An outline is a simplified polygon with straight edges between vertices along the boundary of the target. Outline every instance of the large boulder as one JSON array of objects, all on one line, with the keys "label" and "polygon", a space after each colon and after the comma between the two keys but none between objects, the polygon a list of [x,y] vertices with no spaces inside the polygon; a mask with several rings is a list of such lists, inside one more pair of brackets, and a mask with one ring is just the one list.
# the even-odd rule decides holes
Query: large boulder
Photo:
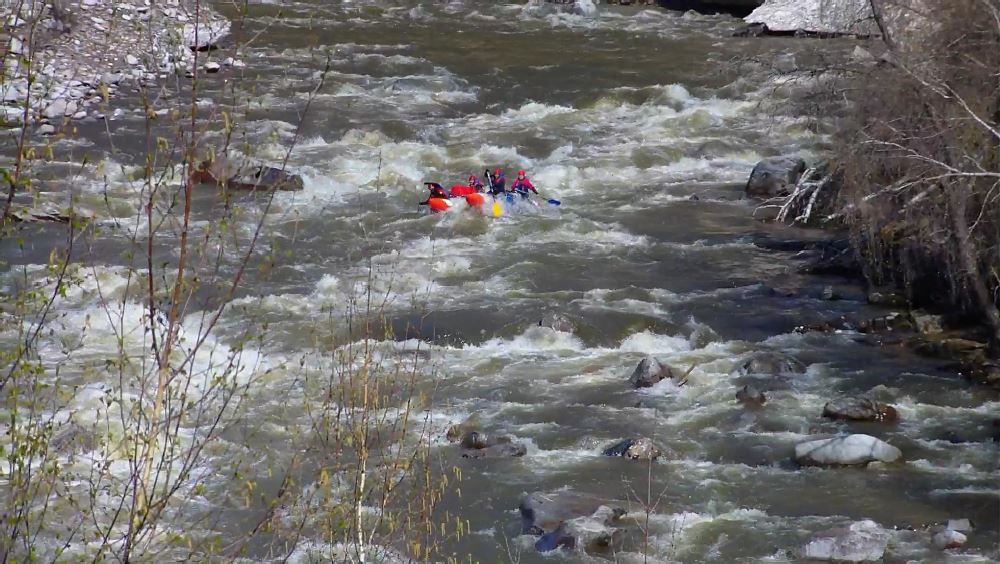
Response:
[{"label": "large boulder", "polygon": [[776,157],[760,161],[753,169],[745,187],[745,192],[748,197],[768,198],[788,195],[806,169],[806,164],[802,159],[793,157]]},{"label": "large boulder", "polygon": [[764,26],[769,33],[804,33],[808,34],[872,36],[878,33],[869,0],[767,0],[746,17],[745,21],[750,24]]},{"label": "large boulder", "polygon": [[899,460],[902,456],[901,450],[875,437],[863,434],[854,434],[846,436],[813,440],[795,445],[795,460],[800,464],[810,466],[849,466],[866,465],[871,462],[877,461],[890,463]]},{"label": "large boulder", "polygon": [[661,381],[667,379],[671,379],[674,375],[672,370],[667,366],[659,362],[656,358],[649,356],[640,361],[636,368],[633,372],[629,379],[634,388],[644,388],[651,387]]},{"label": "large boulder", "polygon": [[802,548],[801,553],[802,558],[807,560],[856,563],[865,562],[875,562],[883,559],[889,540],[889,533],[876,523],[870,520],[858,521],[847,526],[818,533]]},{"label": "large boulder", "polygon": [[619,456],[635,460],[643,460],[652,461],[657,459],[661,455],[660,451],[650,439],[642,437],[637,439],[626,439],[615,443],[603,449],[602,454],[605,456]]},{"label": "large boulder", "polygon": [[555,530],[544,534],[536,541],[535,546],[538,551],[545,552],[559,549],[576,550],[587,552],[605,552],[611,547],[618,529],[611,526],[626,512],[622,509],[609,507],[601,505],[592,515],[579,517],[565,521]]},{"label": "large boulder", "polygon": [[593,550],[607,547],[613,539],[616,530],[613,525],[625,513],[625,509],[593,497],[569,491],[560,491],[551,493],[537,492],[531,493],[523,498],[519,508],[522,520],[522,530],[524,534],[540,535],[535,547],[542,552],[563,548],[584,551]]},{"label": "large boulder", "polygon": [[824,405],[822,416],[832,419],[855,421],[892,422],[898,421],[898,413],[893,406],[881,403],[871,399],[862,397],[846,397],[833,400]]},{"label": "large boulder", "polygon": [[221,40],[229,34],[231,26],[230,21],[219,19],[204,22],[199,25],[193,23],[187,24],[183,27],[182,32],[185,44],[190,50],[206,51],[217,47]]}]

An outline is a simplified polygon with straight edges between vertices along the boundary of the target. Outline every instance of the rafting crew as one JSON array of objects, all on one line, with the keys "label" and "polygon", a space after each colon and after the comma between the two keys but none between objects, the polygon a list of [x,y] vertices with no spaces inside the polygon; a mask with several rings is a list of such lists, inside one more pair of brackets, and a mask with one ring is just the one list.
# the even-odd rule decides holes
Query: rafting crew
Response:
[{"label": "rafting crew", "polygon": [[537,195],[539,194],[537,190],[528,178],[527,178],[525,170],[519,170],[518,175],[511,187],[511,191],[519,195],[524,199],[527,200],[529,196],[529,191]]},{"label": "rafting crew", "polygon": [[[469,175],[467,184],[454,184],[449,191],[436,182],[424,182],[429,191],[428,199],[419,203],[419,205],[429,205],[434,212],[447,210],[451,205],[450,198],[465,198],[469,205],[475,207],[481,207],[485,205],[484,194],[488,194],[493,197],[493,215],[499,217],[502,212],[497,201],[500,196],[506,196],[507,201],[513,203],[513,194],[521,196],[522,200],[528,201],[531,193],[541,196],[526,174],[526,170],[519,170],[516,178],[508,190],[506,183],[506,178],[502,169],[498,167],[493,171],[485,170],[481,179],[475,175]],[[558,200],[550,199],[546,201],[552,205],[561,205]],[[536,206],[536,202],[530,201]]]},{"label": "rafting crew", "polygon": [[419,203],[419,205],[428,205],[429,201],[434,198],[443,199],[447,199],[451,197],[439,183],[429,182],[424,183],[429,191],[428,199]]}]

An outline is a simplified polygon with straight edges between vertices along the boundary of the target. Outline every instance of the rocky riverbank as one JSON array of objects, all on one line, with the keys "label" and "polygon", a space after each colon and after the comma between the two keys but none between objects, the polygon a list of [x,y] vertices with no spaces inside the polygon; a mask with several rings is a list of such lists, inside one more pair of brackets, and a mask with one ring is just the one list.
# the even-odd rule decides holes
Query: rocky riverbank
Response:
[{"label": "rocky riverbank", "polygon": [[[69,120],[103,116],[97,107],[99,102],[114,97],[121,89],[153,84],[175,74],[193,76],[194,52],[213,48],[230,32],[230,22],[195,0],[170,0],[155,3],[150,0],[93,0],[44,2],[37,0],[6,0],[12,9],[2,28],[4,77],[0,85],[0,120],[15,126],[39,125],[39,133],[52,133]],[[207,71],[218,70],[217,65]]]}]

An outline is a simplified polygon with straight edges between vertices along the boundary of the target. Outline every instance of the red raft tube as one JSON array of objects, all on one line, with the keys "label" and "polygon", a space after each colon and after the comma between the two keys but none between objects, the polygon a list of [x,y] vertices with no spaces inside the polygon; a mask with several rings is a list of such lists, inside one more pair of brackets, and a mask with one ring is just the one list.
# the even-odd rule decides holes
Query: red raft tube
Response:
[{"label": "red raft tube", "polygon": [[476,189],[468,185],[456,185],[451,186],[450,193],[452,197],[464,197],[470,207],[481,208],[485,203],[485,198],[483,194],[477,192]]},{"label": "red raft tube", "polygon": [[442,198],[428,198],[428,206],[432,212],[437,213],[444,212],[451,208],[452,204],[448,199]]}]

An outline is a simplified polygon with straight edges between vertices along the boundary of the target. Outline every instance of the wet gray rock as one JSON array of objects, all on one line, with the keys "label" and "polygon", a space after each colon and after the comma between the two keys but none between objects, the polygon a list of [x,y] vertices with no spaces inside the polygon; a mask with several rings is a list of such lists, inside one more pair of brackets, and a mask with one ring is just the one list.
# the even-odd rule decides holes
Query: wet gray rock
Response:
[{"label": "wet gray rock", "polygon": [[805,365],[796,359],[790,356],[775,352],[767,351],[761,351],[752,355],[742,362],[739,368],[742,373],[746,375],[767,375],[800,374],[805,371]]},{"label": "wet gray rock", "polygon": [[468,431],[462,435],[458,442],[462,452],[461,457],[471,459],[520,457],[526,455],[526,446],[512,441],[511,437],[501,436],[496,437],[477,431]]},{"label": "wet gray rock", "polygon": [[655,461],[661,454],[661,452],[650,439],[642,437],[635,439],[626,439],[615,443],[605,448],[602,453],[605,456],[619,456],[635,460]]},{"label": "wet gray rock", "polygon": [[870,520],[863,520],[844,527],[834,529],[816,534],[807,545],[802,548],[801,553],[802,558],[809,560],[852,563],[881,561],[884,556],[889,540],[889,533],[876,523]]},{"label": "wet gray rock", "polygon": [[833,400],[825,404],[822,415],[827,418],[854,421],[887,422],[894,422],[898,420],[898,413],[893,406],[881,403],[871,399],[862,397],[846,397]]},{"label": "wet gray rock", "polygon": [[766,397],[764,393],[751,385],[746,385],[736,392],[736,398],[743,406],[749,409],[761,409],[766,402]]},{"label": "wet gray rock", "polygon": [[760,161],[752,171],[745,187],[745,194],[749,197],[766,198],[789,195],[790,187],[794,187],[806,169],[806,164],[802,159],[791,157],[776,157]]},{"label": "wet gray rock", "polygon": [[540,535],[535,548],[543,552],[563,548],[573,550],[590,552],[605,549],[613,542],[616,530],[614,526],[617,520],[626,512],[624,508],[597,498],[569,491],[550,492],[534,492],[524,497],[519,506],[522,522],[522,530],[524,534]]},{"label": "wet gray rock", "polygon": [[539,320],[538,325],[542,327],[547,327],[559,332],[572,333],[576,331],[576,325],[570,318],[558,313],[552,313],[546,315]]},{"label": "wet gray rock", "polygon": [[46,118],[54,120],[63,118],[65,116],[69,116],[77,112],[79,107],[78,102],[62,98],[57,98],[49,103],[42,111],[42,115]]},{"label": "wet gray rock", "polygon": [[508,442],[495,444],[481,449],[465,449],[462,453],[461,457],[471,459],[496,458],[510,458],[523,457],[527,452],[526,447],[519,443]]},{"label": "wet gray rock", "polygon": [[545,552],[561,549],[573,551],[594,552],[605,552],[612,546],[618,529],[612,526],[625,512],[623,509],[612,508],[607,506],[601,506],[592,515],[579,517],[565,521],[554,531],[542,535],[535,544],[535,548],[540,552]]},{"label": "wet gray rock", "polygon": [[656,358],[650,356],[641,360],[629,378],[634,388],[644,388],[651,387],[661,381],[667,379],[673,378],[673,371],[667,366],[660,363]]},{"label": "wet gray rock", "polygon": [[204,70],[209,73],[218,73],[221,69],[220,63],[214,62],[210,62],[205,64]]},{"label": "wet gray rock", "polygon": [[182,33],[187,47],[193,50],[203,51],[216,48],[224,37],[228,35],[230,30],[230,23],[227,21],[214,21],[205,23],[200,26],[195,26],[193,23],[184,25]]},{"label": "wet gray rock", "polygon": [[687,324],[692,330],[688,340],[693,349],[703,348],[714,342],[720,342],[721,338],[711,327],[703,323],[692,321]]},{"label": "wet gray rock", "polygon": [[961,532],[948,529],[935,532],[932,536],[932,544],[939,550],[945,550],[959,548],[963,547],[967,543],[968,539],[966,535]]},{"label": "wet gray rock", "polygon": [[55,133],[56,129],[53,125],[49,124],[43,124],[37,128],[36,132],[41,135],[50,135]]},{"label": "wet gray rock", "polygon": [[815,466],[851,466],[866,465],[872,462],[881,462],[890,463],[899,460],[902,456],[902,452],[897,448],[872,436],[863,434],[854,434],[846,436],[814,440],[801,443],[795,446],[795,459],[800,465]]},{"label": "wet gray rock", "polygon": [[572,11],[574,14],[589,17],[597,15],[598,9],[594,0],[575,0],[573,4]]}]

